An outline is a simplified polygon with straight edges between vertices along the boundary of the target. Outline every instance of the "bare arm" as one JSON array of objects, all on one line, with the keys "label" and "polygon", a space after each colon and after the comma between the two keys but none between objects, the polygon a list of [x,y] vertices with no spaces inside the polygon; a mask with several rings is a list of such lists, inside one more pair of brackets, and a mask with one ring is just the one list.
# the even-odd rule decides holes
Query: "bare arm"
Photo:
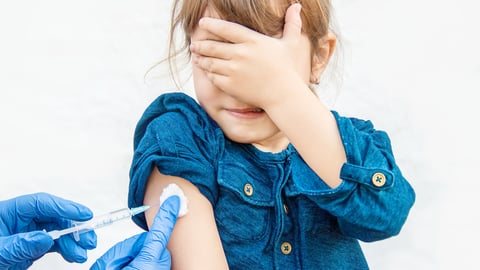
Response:
[{"label": "bare arm", "polygon": [[311,91],[304,84],[301,92],[301,83],[299,87],[291,86],[296,91],[280,102],[265,109],[271,118],[290,140],[307,164],[324,180],[326,184],[333,188],[337,187],[342,181],[340,178],[340,171],[342,166],[346,161],[346,156],[345,152],[336,121],[333,115]]},{"label": "bare arm", "polygon": [[[176,183],[184,192],[188,200],[188,211],[186,215],[178,219],[168,244],[168,250],[170,251],[172,259],[172,269],[179,269],[184,270],[195,269],[218,270],[229,269],[217,229],[211,204],[192,183],[182,178],[161,174],[157,168],[154,168],[151,174],[147,184],[144,200],[144,205],[151,205],[158,204],[160,195],[165,187],[171,183]],[[145,212],[149,228],[153,222],[155,214],[158,210],[158,206]]]}]

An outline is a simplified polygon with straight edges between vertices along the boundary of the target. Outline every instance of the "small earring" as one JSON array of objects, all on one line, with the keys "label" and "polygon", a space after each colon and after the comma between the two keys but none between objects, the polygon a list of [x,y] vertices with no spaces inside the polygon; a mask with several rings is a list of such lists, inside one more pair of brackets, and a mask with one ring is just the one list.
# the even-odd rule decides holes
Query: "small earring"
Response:
[{"label": "small earring", "polygon": [[321,82],[320,81],[318,77],[316,77],[312,76],[310,80],[310,83],[317,85]]}]

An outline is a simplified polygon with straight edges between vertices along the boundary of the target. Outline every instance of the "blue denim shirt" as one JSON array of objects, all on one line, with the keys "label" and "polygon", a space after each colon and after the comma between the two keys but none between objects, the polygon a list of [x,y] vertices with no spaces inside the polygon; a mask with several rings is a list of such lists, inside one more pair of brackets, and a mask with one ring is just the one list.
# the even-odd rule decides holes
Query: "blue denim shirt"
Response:
[{"label": "blue denim shirt", "polygon": [[[340,176],[344,181],[337,188],[331,189],[310,169],[292,145],[280,153],[263,152],[250,145],[237,143],[227,139],[216,124],[193,99],[182,93],[171,93],[160,96],[147,109],[137,125],[134,140],[134,156],[130,174],[129,207],[142,206],[147,180],[154,165],[164,174],[182,177],[192,182],[212,204],[222,243],[231,269],[369,269],[358,240],[368,242],[384,239],[398,234],[414,202],[415,196],[413,189],[404,178],[394,160],[389,139],[386,132],[375,130],[371,122],[339,116],[337,112],[332,112],[335,116],[347,156],[347,161],[341,169]],[[147,229],[145,217],[140,214],[133,219],[142,228]]]}]

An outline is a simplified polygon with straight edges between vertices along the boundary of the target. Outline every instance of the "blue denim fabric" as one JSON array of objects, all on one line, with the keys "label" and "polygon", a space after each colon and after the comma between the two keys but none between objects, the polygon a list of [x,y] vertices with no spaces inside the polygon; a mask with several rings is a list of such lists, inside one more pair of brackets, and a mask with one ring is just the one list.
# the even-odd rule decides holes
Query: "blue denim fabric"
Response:
[{"label": "blue denim fabric", "polygon": [[[129,207],[142,205],[147,178],[155,165],[162,173],[182,177],[194,183],[213,205],[217,224],[230,269],[369,269],[358,240],[369,242],[388,238],[399,233],[415,200],[414,191],[402,175],[394,160],[388,136],[385,132],[375,130],[370,122],[352,118],[345,118],[334,112],[347,155],[347,161],[342,167],[340,177],[345,181],[338,187],[332,190],[308,167],[292,145],[280,153],[273,154],[260,151],[251,145],[239,144],[226,139],[222,132],[194,100],[182,93],[171,93],[160,96],[149,106],[137,125],[134,144],[135,151],[130,174]],[[140,227],[146,228],[145,217],[138,215],[133,219]],[[378,173],[382,174],[384,182],[377,185]]]}]

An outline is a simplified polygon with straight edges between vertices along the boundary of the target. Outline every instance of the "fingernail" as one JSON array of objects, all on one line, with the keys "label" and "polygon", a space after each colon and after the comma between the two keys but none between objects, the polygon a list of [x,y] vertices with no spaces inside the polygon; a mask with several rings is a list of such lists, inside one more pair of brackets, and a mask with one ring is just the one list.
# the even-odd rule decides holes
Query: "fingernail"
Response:
[{"label": "fingernail", "polygon": [[296,5],[295,8],[297,13],[300,14],[302,6],[300,6],[302,5],[298,2],[294,4]]}]

